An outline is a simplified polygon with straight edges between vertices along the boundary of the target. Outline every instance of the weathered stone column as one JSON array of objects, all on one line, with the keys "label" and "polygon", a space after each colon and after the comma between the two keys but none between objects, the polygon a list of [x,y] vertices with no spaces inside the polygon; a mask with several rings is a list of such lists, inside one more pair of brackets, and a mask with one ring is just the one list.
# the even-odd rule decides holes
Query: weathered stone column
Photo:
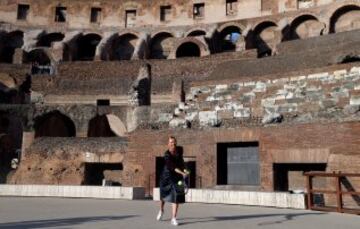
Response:
[{"label": "weathered stone column", "polygon": [[35,131],[25,131],[23,132],[22,141],[22,146],[21,148],[22,156],[20,157],[24,158],[26,155],[26,150],[30,147],[33,142],[35,138]]}]

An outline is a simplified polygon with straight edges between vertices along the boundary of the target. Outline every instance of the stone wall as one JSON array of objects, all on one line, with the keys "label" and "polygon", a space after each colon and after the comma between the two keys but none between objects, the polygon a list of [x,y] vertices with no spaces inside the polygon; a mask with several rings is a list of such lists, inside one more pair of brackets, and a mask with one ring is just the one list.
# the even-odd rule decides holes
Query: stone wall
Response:
[{"label": "stone wall", "polygon": [[252,81],[236,81],[220,83],[214,85],[202,83],[201,85],[191,87],[187,95],[184,103],[180,103],[173,113],[168,115],[173,117],[169,122],[169,127],[181,127],[185,128],[194,127],[219,126],[228,127],[240,125],[262,125],[285,122],[296,123],[340,121],[344,120],[348,121],[360,119],[357,113],[360,108],[359,94],[360,86],[360,71],[359,67],[353,67],[348,71],[344,69],[333,72],[324,72],[307,75],[282,78]]}]

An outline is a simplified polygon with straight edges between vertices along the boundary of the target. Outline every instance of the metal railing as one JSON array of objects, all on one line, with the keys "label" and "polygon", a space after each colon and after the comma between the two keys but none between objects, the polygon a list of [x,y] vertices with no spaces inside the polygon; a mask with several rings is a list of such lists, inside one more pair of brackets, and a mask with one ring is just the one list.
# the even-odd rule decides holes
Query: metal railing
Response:
[{"label": "metal railing", "polygon": [[[343,213],[360,214],[360,209],[352,209],[344,207],[343,198],[344,195],[349,195],[356,198],[360,198],[360,192],[351,187],[346,189],[351,189],[343,192],[342,187],[342,181],[346,180],[347,177],[359,177],[360,179],[360,174],[356,173],[347,173],[335,172],[331,173],[321,172],[307,172],[304,174],[307,178],[306,186],[307,188],[307,205],[308,209],[314,210],[325,211],[333,211]],[[314,194],[321,194],[336,195],[336,207],[324,206],[317,206],[314,202]],[[335,190],[323,189],[313,189],[313,177],[321,177],[334,178],[334,182]]]}]

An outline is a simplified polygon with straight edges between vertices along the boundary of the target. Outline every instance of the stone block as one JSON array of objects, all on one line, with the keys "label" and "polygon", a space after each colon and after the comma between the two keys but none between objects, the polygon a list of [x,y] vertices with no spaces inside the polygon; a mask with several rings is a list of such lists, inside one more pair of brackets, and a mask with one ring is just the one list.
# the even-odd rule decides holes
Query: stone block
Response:
[{"label": "stone block", "polygon": [[195,99],[195,95],[191,93],[187,94],[186,93],[185,100],[188,101],[194,101]]},{"label": "stone block", "polygon": [[185,119],[185,120],[192,121],[195,119],[198,114],[198,112],[188,112],[187,114],[186,112]]},{"label": "stone block", "polygon": [[185,111],[185,103],[184,102],[180,102],[178,105],[178,108],[183,111],[184,109]]},{"label": "stone block", "polygon": [[243,85],[243,83],[234,83],[229,86],[229,90],[234,91],[239,91]]},{"label": "stone block", "polygon": [[350,105],[360,105],[360,96],[351,96],[350,101]]},{"label": "stone block", "polygon": [[256,81],[255,89],[254,87],[253,92],[257,92],[255,93],[262,92],[266,92],[266,87],[267,89],[266,83],[259,81],[257,83]]},{"label": "stone block", "polygon": [[270,106],[276,105],[275,104],[276,100],[273,98],[266,98],[261,100],[261,105],[265,107]]},{"label": "stone block", "polygon": [[284,84],[288,82],[289,82],[289,78],[279,78],[281,79],[276,79],[272,80],[272,83],[275,84]]},{"label": "stone block", "polygon": [[234,112],[227,110],[221,110],[223,111],[219,111],[218,114],[219,119],[223,120],[226,119],[233,119],[234,117]]},{"label": "stone block", "polygon": [[200,112],[199,113],[199,119],[200,125],[205,126],[216,126],[220,124],[222,122],[218,119],[217,112],[215,111],[202,111]]},{"label": "stone block", "polygon": [[347,74],[347,70],[345,69],[341,70],[334,71],[334,73],[333,73],[336,79],[338,79],[338,76],[340,78]]},{"label": "stone block", "polygon": [[326,79],[329,75],[329,73],[327,72],[324,72],[322,73],[311,74],[307,76],[309,77],[306,77],[310,80],[317,80]]},{"label": "stone block", "polygon": [[211,91],[210,87],[206,86],[200,86],[198,87],[191,87],[190,92],[190,93],[195,95],[198,94],[203,93],[201,94],[206,94],[211,92]]},{"label": "stone block", "polygon": [[359,73],[360,75],[360,67],[352,67],[350,71],[350,72],[355,73]]},{"label": "stone block", "polygon": [[173,114],[169,113],[160,113],[159,115],[158,122],[168,122],[173,118]]},{"label": "stone block", "polygon": [[244,109],[239,109],[235,111],[234,112],[234,117],[237,118],[249,118],[251,114],[250,108],[242,108]]},{"label": "stone block", "polygon": [[298,76],[296,77],[292,77],[291,76],[290,81],[301,81],[306,79],[306,76]]},{"label": "stone block", "polygon": [[222,105],[224,106],[217,106],[218,108],[216,109],[215,107],[215,110],[227,110],[231,111],[234,110],[241,109],[243,108],[243,104],[239,104],[236,102],[227,102]]},{"label": "stone block", "polygon": [[331,93],[330,94],[331,96],[336,98],[339,97],[343,97],[347,98],[351,95],[349,95],[349,90],[345,88],[341,87],[335,87],[337,88],[333,88]]},{"label": "stone block", "polygon": [[283,113],[287,113],[296,112],[297,110],[297,106],[298,108],[297,104],[281,104],[283,105],[279,105],[278,112]]},{"label": "stone block", "polygon": [[337,100],[335,99],[323,99],[325,100],[321,100],[319,103],[320,107],[324,109],[326,109],[331,108],[336,106],[337,102]]},{"label": "stone block", "polygon": [[188,127],[187,122],[187,120],[182,118],[174,118],[169,122],[169,126],[172,128],[176,128],[180,127],[182,128],[186,128]]},{"label": "stone block", "polygon": [[100,186],[77,186],[55,185],[0,185],[0,196],[19,196],[42,197],[83,198],[91,198],[114,199],[126,199],[130,200],[137,199],[145,199],[145,189],[142,187],[122,187]]},{"label": "stone block", "polygon": [[181,110],[177,107],[176,109],[175,107],[174,114],[177,116],[181,114]]},{"label": "stone block", "polygon": [[265,108],[265,112],[268,114],[275,113],[277,113],[279,109],[279,106],[278,105],[274,105],[272,106],[267,106],[263,108]]},{"label": "stone block", "polygon": [[285,83],[284,88],[286,91],[291,90],[295,90],[297,87],[297,85],[293,84],[286,84]]},{"label": "stone block", "polygon": [[354,90],[360,90],[360,84],[355,84],[354,86]]},{"label": "stone block", "polygon": [[263,117],[262,122],[264,124],[281,123],[283,119],[283,116],[281,114],[277,113],[270,113],[272,114],[268,114]]},{"label": "stone block", "polygon": [[226,84],[222,84],[220,85],[216,85],[215,88],[215,92],[219,92],[223,91],[228,90],[228,85]]},{"label": "stone block", "polygon": [[250,81],[248,82],[244,82],[244,87],[252,87],[256,85],[256,82],[254,81]]},{"label": "stone block", "polygon": [[343,110],[345,114],[349,115],[354,114],[360,111],[360,105],[346,105]]}]

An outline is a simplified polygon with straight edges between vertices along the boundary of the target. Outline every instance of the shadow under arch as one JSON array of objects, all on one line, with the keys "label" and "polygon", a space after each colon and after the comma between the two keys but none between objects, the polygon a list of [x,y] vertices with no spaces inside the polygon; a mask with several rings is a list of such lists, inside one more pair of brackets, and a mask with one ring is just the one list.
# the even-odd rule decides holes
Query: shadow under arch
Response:
[{"label": "shadow under arch", "polygon": [[[255,26],[255,27],[252,32],[253,36],[252,43],[253,43],[253,47],[257,49],[258,54],[258,58],[259,57],[269,56],[272,55],[272,49],[271,45],[276,42],[275,31],[276,27],[277,29],[277,25],[275,22],[271,21],[264,21]],[[262,34],[264,33],[273,33],[271,34]]]},{"label": "shadow under arch", "polygon": [[112,60],[131,60],[134,54],[135,49],[137,42],[139,38],[138,36],[132,33],[125,33],[112,39],[112,40],[109,47],[109,59]]},{"label": "shadow under arch", "polygon": [[94,60],[96,49],[102,38],[99,34],[91,33],[79,37],[76,42],[76,54],[74,60],[77,61],[90,61]]},{"label": "shadow under arch", "polygon": [[189,57],[200,57],[201,55],[200,47],[195,43],[191,41],[186,41],[179,46],[176,51],[176,58]]},{"label": "shadow under arch", "polygon": [[157,33],[154,37],[151,38],[150,45],[150,59],[167,59],[170,53],[172,48],[170,47],[172,46],[171,39],[174,36],[170,33],[166,32],[159,32],[161,33]]},{"label": "shadow under arch", "polygon": [[42,137],[75,137],[76,135],[76,128],[74,122],[67,116],[56,110],[57,111],[52,111],[35,118],[34,128],[35,130],[35,138]]},{"label": "shadow under arch", "polygon": [[17,48],[21,48],[22,47],[24,43],[23,39],[24,35],[24,32],[19,30],[15,30],[17,31],[10,32],[4,35],[0,41],[2,45],[1,44],[0,53],[0,62],[7,63],[13,63],[13,57]]},{"label": "shadow under arch", "polygon": [[63,33],[59,33],[55,32],[56,33],[49,33],[41,36],[38,40],[36,44],[37,47],[51,47],[52,43],[54,42],[58,42],[63,40],[65,36]]}]

